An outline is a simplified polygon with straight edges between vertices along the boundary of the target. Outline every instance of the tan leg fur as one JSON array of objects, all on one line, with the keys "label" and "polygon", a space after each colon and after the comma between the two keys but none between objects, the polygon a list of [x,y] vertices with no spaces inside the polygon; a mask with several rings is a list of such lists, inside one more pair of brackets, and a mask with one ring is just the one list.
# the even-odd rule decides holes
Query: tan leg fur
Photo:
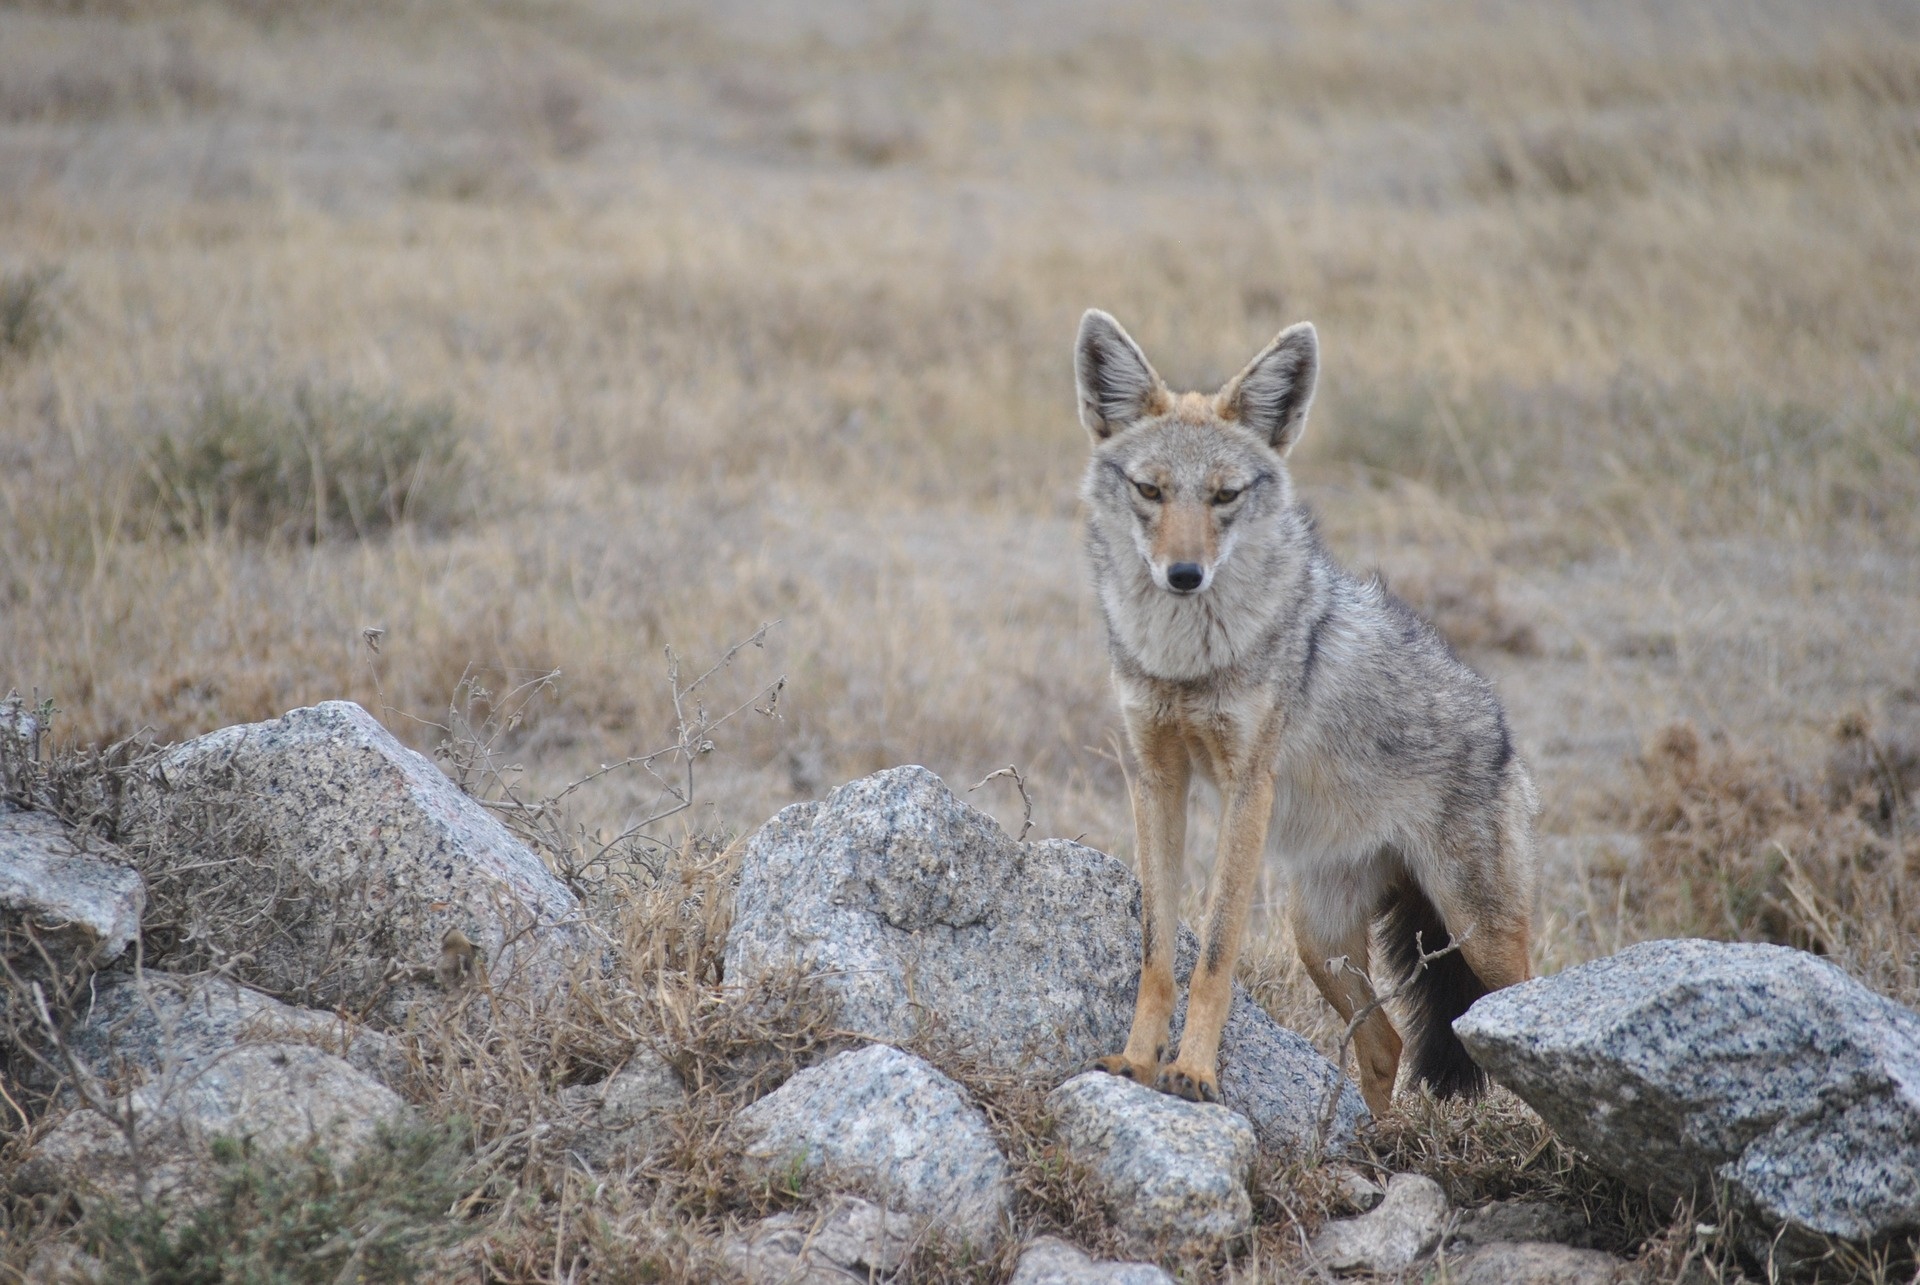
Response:
[{"label": "tan leg fur", "polygon": [[[1299,955],[1311,979],[1343,1021],[1351,1024],[1354,1016],[1376,1000],[1367,972],[1369,965],[1369,933],[1364,925],[1343,942],[1329,943],[1315,939],[1297,900],[1292,918]],[[1401,1040],[1384,1010],[1377,1008],[1355,1030],[1353,1040],[1362,1093],[1369,1110],[1377,1116],[1384,1113],[1391,1103],[1402,1047]],[[1343,957],[1345,966],[1328,966]]]},{"label": "tan leg fur", "polygon": [[1141,729],[1133,735],[1141,770],[1132,788],[1142,892],[1142,969],[1132,1029],[1123,1053],[1096,1061],[1097,1068],[1152,1086],[1158,1078],[1175,1000],[1174,955],[1178,930],[1177,899],[1183,862],[1191,768],[1187,749],[1176,729],[1160,726]]},{"label": "tan leg fur", "polygon": [[1266,834],[1274,798],[1273,770],[1264,763],[1245,771],[1228,796],[1223,811],[1219,851],[1208,899],[1204,936],[1191,981],[1189,1005],[1178,1057],[1161,1075],[1156,1087],[1192,1101],[1220,1101],[1216,1064],[1220,1038],[1230,1007],[1233,975],[1256,875],[1264,856]]}]

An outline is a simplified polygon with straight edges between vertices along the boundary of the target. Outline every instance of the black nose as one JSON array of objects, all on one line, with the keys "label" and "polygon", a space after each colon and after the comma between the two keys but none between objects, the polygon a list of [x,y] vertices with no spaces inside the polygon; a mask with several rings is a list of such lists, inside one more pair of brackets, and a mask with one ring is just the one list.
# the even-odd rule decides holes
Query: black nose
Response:
[{"label": "black nose", "polygon": [[1203,581],[1204,574],[1199,564],[1187,562],[1170,565],[1167,574],[1168,585],[1174,590],[1182,592],[1190,592],[1199,588]]}]

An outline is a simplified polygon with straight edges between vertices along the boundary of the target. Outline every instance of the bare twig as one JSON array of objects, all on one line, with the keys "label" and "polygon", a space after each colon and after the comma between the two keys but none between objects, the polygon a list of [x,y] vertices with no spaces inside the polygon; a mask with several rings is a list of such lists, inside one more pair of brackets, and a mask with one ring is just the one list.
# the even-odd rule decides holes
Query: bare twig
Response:
[{"label": "bare twig", "polygon": [[[585,896],[591,870],[607,871],[618,863],[612,858],[640,844],[648,856],[642,864],[652,870],[672,852],[674,845],[654,832],[661,823],[695,806],[696,764],[715,750],[714,733],[750,710],[769,718],[779,718],[778,702],[786,681],[784,675],[754,690],[751,696],[716,713],[709,712],[704,699],[711,682],[749,648],[761,648],[779,622],[773,620],[730,647],[694,678],[683,678],[682,658],[671,646],[665,649],[666,673],[673,710],[672,732],[666,744],[607,763],[542,798],[530,798],[517,786],[518,766],[498,762],[498,743],[522,722],[528,702],[554,686],[558,670],[522,682],[497,699],[470,673],[463,677],[449,706],[440,752],[453,779],[530,843],[552,855],[557,873],[576,893]],[[584,788],[622,771],[639,771],[652,781],[658,793],[642,813],[609,838],[573,821],[569,801]]]},{"label": "bare twig", "polygon": [[1023,824],[1017,841],[1024,841],[1032,827],[1033,805],[1024,777],[1016,765],[1008,765],[989,774],[969,789],[969,793],[976,791],[993,780],[1004,777],[1011,777],[1020,796],[1023,806]]},{"label": "bare twig", "polygon": [[[1469,925],[1465,933],[1450,937],[1446,946],[1430,952],[1424,949],[1423,933],[1415,933],[1416,959],[1412,971],[1397,984],[1383,991],[1376,990],[1369,1002],[1356,1009],[1343,1030],[1336,1057],[1336,1068],[1341,1074],[1330,1087],[1319,1130],[1319,1143],[1324,1147],[1343,1093],[1348,1056],[1359,1028],[1387,1004],[1400,998],[1431,963],[1459,951],[1472,936],[1473,926]],[[1325,962],[1329,971],[1350,973],[1366,982],[1371,990],[1372,980],[1366,971],[1356,966],[1347,956],[1338,956]]]}]

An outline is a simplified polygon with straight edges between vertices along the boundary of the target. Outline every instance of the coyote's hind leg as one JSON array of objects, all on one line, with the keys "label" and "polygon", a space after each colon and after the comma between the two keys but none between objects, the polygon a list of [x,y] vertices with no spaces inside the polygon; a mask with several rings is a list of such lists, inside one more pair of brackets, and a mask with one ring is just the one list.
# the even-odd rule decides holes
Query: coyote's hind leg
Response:
[{"label": "coyote's hind leg", "polygon": [[[1344,1022],[1351,1023],[1355,1014],[1375,1004],[1375,993],[1368,975],[1369,957],[1368,927],[1364,923],[1340,942],[1329,942],[1316,936],[1296,888],[1291,916],[1299,957],[1318,989]],[[1374,1116],[1382,1115],[1390,1105],[1402,1050],[1402,1041],[1382,1007],[1374,1007],[1354,1032],[1353,1041],[1363,1099]]]}]

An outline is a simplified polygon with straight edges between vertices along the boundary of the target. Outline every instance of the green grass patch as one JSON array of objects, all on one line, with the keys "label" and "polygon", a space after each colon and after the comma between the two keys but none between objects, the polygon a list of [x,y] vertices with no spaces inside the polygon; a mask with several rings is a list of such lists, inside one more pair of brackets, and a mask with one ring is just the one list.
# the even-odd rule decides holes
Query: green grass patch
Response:
[{"label": "green grass patch", "polygon": [[61,326],[53,295],[54,284],[58,276],[57,269],[36,268],[0,274],[0,367],[29,356],[60,338]]},{"label": "green grass patch", "polygon": [[471,1229],[448,1210],[469,1189],[464,1131],[458,1123],[387,1129],[351,1164],[340,1170],[322,1146],[272,1154],[257,1154],[246,1144],[224,1138],[215,1144],[218,1194],[213,1202],[183,1217],[152,1208],[101,1207],[89,1213],[80,1233],[88,1252],[101,1259],[108,1279],[132,1279],[176,1285],[238,1281],[272,1283],[415,1280],[427,1275],[435,1254],[465,1239]]},{"label": "green grass patch", "polygon": [[149,452],[144,502],[177,535],[227,530],[246,538],[307,542],[375,536],[406,523],[441,529],[455,524],[470,512],[472,472],[453,407],[444,401],[415,402],[391,393],[376,394],[345,386],[300,381],[283,388],[239,388],[213,378],[204,382],[183,413],[161,433]]}]

